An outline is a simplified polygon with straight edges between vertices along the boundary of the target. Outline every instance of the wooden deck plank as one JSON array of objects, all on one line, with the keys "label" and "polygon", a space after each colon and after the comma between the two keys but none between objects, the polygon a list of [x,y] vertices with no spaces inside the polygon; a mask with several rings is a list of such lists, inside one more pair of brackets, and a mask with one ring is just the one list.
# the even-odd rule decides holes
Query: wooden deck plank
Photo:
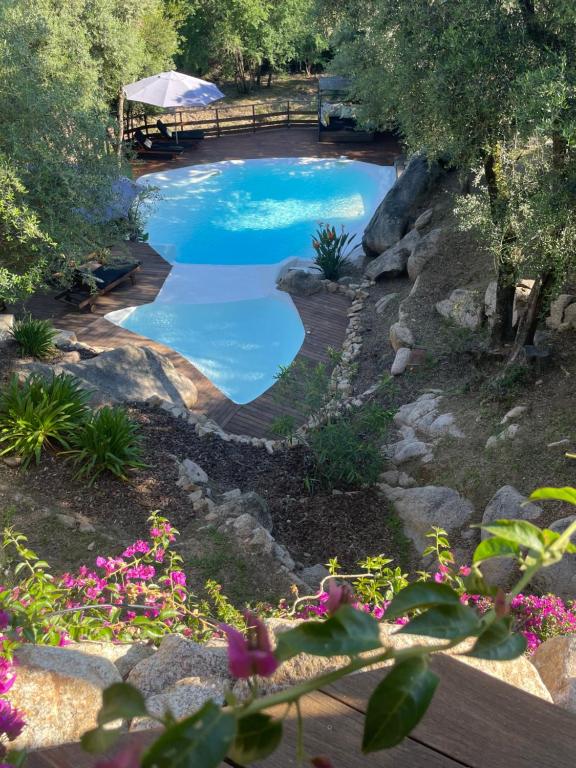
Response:
[{"label": "wooden deck plank", "polygon": [[[576,752],[576,716],[545,701],[483,673],[447,656],[434,656],[431,667],[440,675],[441,681],[429,710],[422,721],[412,734],[413,738],[471,768],[574,768]],[[326,689],[326,693],[363,714],[366,710],[367,702],[383,672],[370,672],[349,677]]]}]

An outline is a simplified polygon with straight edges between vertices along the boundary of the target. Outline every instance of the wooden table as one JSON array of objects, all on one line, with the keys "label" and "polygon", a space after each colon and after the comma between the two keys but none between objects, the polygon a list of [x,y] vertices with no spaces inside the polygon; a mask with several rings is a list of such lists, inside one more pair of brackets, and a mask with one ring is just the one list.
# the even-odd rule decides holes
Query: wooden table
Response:
[{"label": "wooden table", "polygon": [[[331,757],[335,768],[456,768],[573,768],[576,764],[576,716],[467,666],[449,657],[435,657],[433,667],[442,679],[431,707],[422,722],[408,739],[394,749],[363,757],[360,751],[364,714],[369,695],[382,675],[382,671],[358,674],[305,698],[302,703],[305,725],[305,746],[309,756],[321,754]],[[27,764],[28,768],[91,768],[95,761],[74,744],[32,754]],[[295,720],[289,718],[285,723],[285,739],[275,754],[257,765],[261,768],[295,768]],[[147,742],[152,738],[149,732],[125,737]]]}]

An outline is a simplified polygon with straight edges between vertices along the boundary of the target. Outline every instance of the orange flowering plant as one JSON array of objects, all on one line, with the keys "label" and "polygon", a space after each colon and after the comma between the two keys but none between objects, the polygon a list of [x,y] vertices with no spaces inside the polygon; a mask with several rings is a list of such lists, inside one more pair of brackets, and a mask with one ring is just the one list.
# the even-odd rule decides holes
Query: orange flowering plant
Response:
[{"label": "orange flowering plant", "polygon": [[343,227],[338,235],[335,227],[320,222],[316,234],[312,239],[312,244],[316,254],[314,261],[316,267],[322,272],[325,279],[338,280],[346,269],[351,265],[350,254],[353,249],[351,245],[356,236],[345,232]]}]

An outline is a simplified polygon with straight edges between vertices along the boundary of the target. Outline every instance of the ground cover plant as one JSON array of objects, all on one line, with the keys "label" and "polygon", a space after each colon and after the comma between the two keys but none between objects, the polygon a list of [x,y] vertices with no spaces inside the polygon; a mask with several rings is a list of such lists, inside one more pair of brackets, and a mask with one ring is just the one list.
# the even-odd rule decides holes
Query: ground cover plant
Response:
[{"label": "ground cover plant", "polygon": [[[117,556],[98,555],[94,566],[53,578],[46,563],[28,548],[25,538],[11,530],[5,530],[2,549],[6,565],[6,583],[0,592],[1,612],[0,696],[7,694],[18,672],[11,659],[22,641],[59,645],[82,639],[159,641],[164,634],[177,632],[200,641],[218,633],[227,637],[231,676],[249,679],[270,676],[286,661],[304,652],[323,657],[347,654],[351,661],[342,668],[269,696],[259,698],[256,691],[245,703],[232,702],[225,711],[210,702],[192,716],[176,724],[170,718],[158,720],[167,730],[144,754],[133,752],[125,763],[110,761],[110,768],[162,765],[173,766],[173,744],[178,740],[191,766],[200,754],[207,766],[217,766],[226,755],[241,762],[260,760],[275,750],[282,738],[282,723],[262,711],[276,703],[295,708],[300,697],[348,674],[387,659],[394,666],[371,696],[365,724],[363,750],[367,753],[394,746],[410,732],[425,712],[439,680],[427,665],[431,654],[457,646],[469,637],[474,643],[465,653],[476,658],[510,659],[534,649],[535,642],[557,634],[576,631],[576,610],[553,596],[536,597],[524,591],[537,570],[557,563],[565,552],[576,552],[570,542],[576,523],[562,534],[541,530],[527,521],[498,520],[484,528],[492,535],[477,547],[470,566],[457,566],[443,530],[435,529],[430,535],[429,553],[437,558],[437,571],[411,579],[382,556],[362,561],[362,573],[352,578],[353,590],[333,578],[340,574],[336,560],[330,561],[332,576],[317,596],[299,598],[291,609],[280,607],[278,615],[295,615],[309,620],[282,634],[274,651],[261,618],[271,610],[256,606],[253,612],[241,613],[228,602],[214,582],[207,585],[208,598],[202,602],[190,594],[179,556],[171,549],[177,533],[165,517],[153,515],[148,538],[136,541]],[[82,740],[89,752],[107,748],[120,733],[107,724],[120,717],[147,716],[146,704],[138,691],[123,683],[106,690],[98,727]],[[508,594],[484,582],[479,565],[495,556],[512,558],[520,564],[521,578]],[[398,651],[382,645],[377,624],[381,621],[396,623],[400,631],[428,636],[438,641],[426,648],[416,645]],[[1,698],[0,725],[3,753],[25,726],[25,715]],[[576,505],[576,489],[543,488],[531,495],[534,500],[557,499]]]},{"label": "ground cover plant", "polygon": [[15,320],[10,331],[10,335],[18,343],[22,356],[31,356],[40,359],[44,359],[49,357],[54,354],[55,350],[54,341],[57,334],[50,321],[34,318],[30,315],[23,318]]},{"label": "ground cover plant", "polygon": [[94,412],[89,406],[90,395],[73,376],[63,373],[49,377],[33,374],[21,382],[15,373],[0,391],[0,456],[11,454],[21,459],[23,468],[27,468],[33,459],[38,465],[46,449],[61,453],[72,461],[77,469],[76,478],[87,478],[92,482],[105,470],[124,480],[128,471],[143,466],[141,458],[141,443],[138,429],[122,408],[103,408]]}]

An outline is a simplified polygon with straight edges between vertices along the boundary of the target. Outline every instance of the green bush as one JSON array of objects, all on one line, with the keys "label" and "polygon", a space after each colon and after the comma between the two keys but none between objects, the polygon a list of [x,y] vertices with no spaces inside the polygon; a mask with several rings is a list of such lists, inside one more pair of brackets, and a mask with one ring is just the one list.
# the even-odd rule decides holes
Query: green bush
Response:
[{"label": "green bush", "polygon": [[132,422],[124,410],[120,408],[104,407],[89,418],[72,438],[72,447],[67,454],[78,468],[76,477],[90,477],[92,483],[103,471],[109,471],[118,478],[125,479],[128,470],[143,467],[141,442],[136,424]]},{"label": "green bush", "polygon": [[383,459],[380,449],[380,445],[391,417],[391,413],[374,404],[348,413],[338,419],[332,420],[310,432],[308,442],[313,455],[317,480],[320,484],[332,487],[341,485],[352,486],[375,483],[382,469]]},{"label": "green bush", "polygon": [[313,238],[313,247],[316,252],[314,264],[322,273],[325,279],[337,281],[345,270],[351,266],[351,262],[348,257],[352,249],[346,247],[351,245],[356,236],[344,232],[343,227],[340,234],[336,234],[336,228],[327,224],[322,224]]},{"label": "green bush", "polygon": [[89,393],[81,389],[77,381],[72,377],[64,374],[47,379],[37,375],[32,375],[21,384],[15,375],[0,393],[0,455],[14,453],[22,458],[24,467],[28,466],[32,459],[39,463],[43,448],[69,448],[71,436],[87,418]]},{"label": "green bush", "polygon": [[54,340],[57,334],[51,323],[47,320],[35,319],[28,315],[22,319],[14,321],[11,331],[12,338],[19,344],[22,355],[31,356],[41,359],[51,356],[55,350],[54,344]]}]

